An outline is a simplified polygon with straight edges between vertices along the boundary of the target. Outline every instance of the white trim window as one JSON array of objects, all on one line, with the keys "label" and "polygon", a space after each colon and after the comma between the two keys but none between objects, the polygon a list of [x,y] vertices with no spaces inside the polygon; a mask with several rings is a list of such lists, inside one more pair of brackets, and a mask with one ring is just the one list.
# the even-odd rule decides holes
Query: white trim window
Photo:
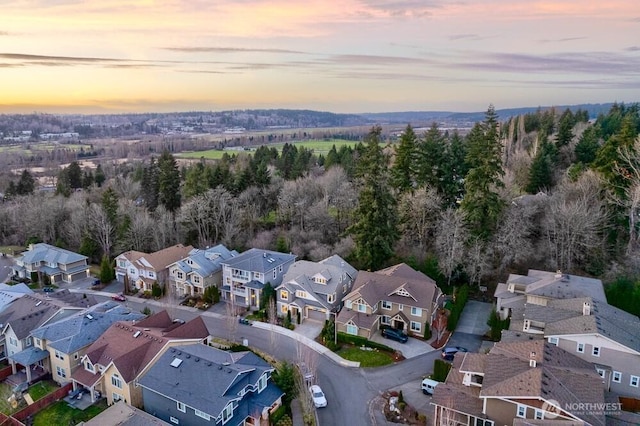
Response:
[{"label": "white trim window", "polygon": [[112,385],[120,389],[122,389],[122,381],[118,374],[116,374],[114,373],[111,378],[111,381]]},{"label": "white trim window", "polygon": [[275,268],[273,271],[273,278],[276,279],[277,277],[277,271]]},{"label": "white trim window", "polygon": [[347,324],[346,326],[346,330],[347,334],[354,335],[358,335],[358,330],[356,326],[352,324]]},{"label": "white trim window", "polygon": [[518,404],[517,403],[517,407],[516,416],[520,418],[526,418],[526,413],[527,409],[526,405]]},{"label": "white trim window", "polygon": [[210,415],[199,410],[195,409],[194,411],[196,416],[200,417],[208,421],[211,419]]},{"label": "white trim window", "polygon": [[584,353],[585,348],[585,344],[583,343],[577,343],[577,346],[576,351],[579,353]]},{"label": "white trim window", "polygon": [[224,424],[230,420],[232,418],[233,414],[233,408],[232,404],[228,404],[225,408],[222,414],[222,418],[223,424]]},{"label": "white trim window", "polygon": [[182,412],[185,413],[186,411],[186,405],[183,403],[179,401],[177,401],[177,410]]},{"label": "white trim window", "polygon": [[605,370],[600,368],[596,368],[596,370],[600,377],[604,379],[606,374],[606,372]]},{"label": "white trim window", "polygon": [[360,312],[365,312],[367,311],[366,306],[365,304],[358,304],[357,307],[357,311]]},{"label": "white trim window", "polygon": [[558,344],[559,339],[556,337],[549,337],[548,340],[549,343],[557,346]]},{"label": "white trim window", "polygon": [[411,314],[412,316],[416,316],[421,317],[422,315],[422,309],[417,307],[411,307]]},{"label": "white trim window", "polygon": [[617,371],[613,371],[612,377],[612,381],[616,383],[621,383],[622,377],[622,373]]},{"label": "white trim window", "polygon": [[404,306],[403,304],[399,304],[398,307],[399,311],[403,311]]},{"label": "white trim window", "polygon": [[65,369],[60,367],[61,366],[56,366],[56,372],[57,376],[61,377],[62,378],[66,378],[66,373]]},{"label": "white trim window", "polygon": [[346,300],[345,303],[345,307],[350,310],[352,309],[352,301],[350,300]]},{"label": "white trim window", "polygon": [[265,389],[267,385],[267,378],[266,374],[264,374],[259,378],[258,385],[258,391],[259,393]]},{"label": "white trim window", "polygon": [[175,424],[179,424],[179,419],[176,418],[172,416],[171,415],[170,420],[171,422]]},{"label": "white trim window", "polygon": [[382,300],[381,303],[381,305],[382,309],[389,310],[393,309],[392,308],[392,303],[386,300]]},{"label": "white trim window", "polygon": [[117,393],[113,392],[112,395],[112,397],[113,403],[117,402],[123,399],[121,395]]},{"label": "white trim window", "polygon": [[544,411],[539,409],[535,409],[535,413],[534,418],[540,420],[544,419]]},{"label": "white trim window", "polygon": [[55,350],[55,357],[61,360],[64,360],[64,354],[58,350]]},{"label": "white trim window", "polygon": [[638,388],[637,387],[639,386],[640,378],[640,377],[632,375],[630,377],[630,386]]},{"label": "white trim window", "polygon": [[414,332],[421,332],[421,324],[420,322],[412,321],[410,323],[410,330]]},{"label": "white trim window", "polygon": [[388,325],[390,324],[390,317],[386,315],[381,315],[381,324]]},{"label": "white trim window", "polygon": [[593,346],[592,349],[592,355],[596,357],[599,357],[600,355],[600,347],[597,346]]}]

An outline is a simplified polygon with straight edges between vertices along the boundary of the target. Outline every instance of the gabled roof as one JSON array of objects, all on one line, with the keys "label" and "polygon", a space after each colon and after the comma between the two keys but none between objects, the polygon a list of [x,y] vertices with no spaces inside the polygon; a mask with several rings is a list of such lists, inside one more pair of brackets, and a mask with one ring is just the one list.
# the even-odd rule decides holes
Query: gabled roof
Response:
[{"label": "gabled roof", "polygon": [[[99,364],[105,366],[113,363],[127,383],[134,379],[165,346],[170,341],[190,340],[194,342],[201,341],[208,336],[208,331],[204,338],[201,333],[188,334],[192,326],[187,323],[180,325],[187,326],[184,332],[178,332],[179,327],[175,328],[173,336],[165,336],[159,327],[151,327],[151,324],[160,325],[162,321],[154,321],[154,315],[135,324],[131,322],[118,322],[114,324],[98,339],[88,348],[86,354],[92,364]],[[157,315],[161,318],[168,317],[167,312],[163,311]]]},{"label": "gabled roof", "polygon": [[68,264],[88,259],[87,257],[71,251],[43,243],[36,244],[33,244],[28,251],[24,251],[19,259],[25,263],[35,263],[44,262],[53,263]]},{"label": "gabled roof", "polygon": [[507,280],[507,284],[512,283],[526,285],[525,292],[528,295],[533,295],[556,299],[566,299],[584,297],[590,297],[595,300],[606,302],[606,298],[601,280],[597,279],[567,274],[536,270],[530,269],[527,276],[511,274]]},{"label": "gabled roof", "polygon": [[[228,403],[234,400],[241,400],[240,405],[246,403],[245,399],[252,398],[250,394],[240,398],[240,391],[249,385],[256,385],[260,376],[274,370],[271,366],[251,352],[230,353],[205,345],[187,345],[173,347],[167,350],[158,360],[138,381],[141,386],[175,401],[179,401],[190,407],[215,417],[219,416]],[[268,381],[270,400],[263,402],[263,407],[272,405],[283,393],[272,383]]]},{"label": "gabled roof", "polygon": [[280,266],[294,261],[296,257],[295,255],[266,250],[262,249],[252,248],[231,259],[224,261],[223,264],[235,269],[254,272],[265,273],[274,269]]},{"label": "gabled roof", "polygon": [[436,285],[434,280],[404,264],[400,264],[377,272],[359,271],[353,289],[345,298],[351,299],[361,296],[370,306],[374,306],[379,302],[383,300],[431,310],[440,292]]},{"label": "gabled roof", "polygon": [[169,265],[178,261],[186,257],[193,248],[192,246],[185,246],[181,244],[178,244],[149,254],[145,254],[137,259],[135,262],[140,268],[148,268],[150,264],[156,271],[164,270]]},{"label": "gabled roof", "polygon": [[135,321],[145,317],[140,313],[131,311],[126,307],[111,301],[107,301],[60,321],[37,328],[31,332],[31,336],[47,341],[47,346],[65,353],[69,354],[89,345],[95,341],[114,323],[120,321]]},{"label": "gabled roof", "polygon": [[[174,263],[169,266],[175,266],[186,273],[197,271],[201,276],[205,277],[221,270],[223,262],[234,257],[238,256],[238,252],[234,250],[230,250],[221,244],[204,250],[198,249],[193,249],[190,251],[188,256]],[[193,262],[190,266],[188,261]]]},{"label": "gabled roof", "polygon": [[82,423],[85,426],[102,426],[106,425],[131,426],[167,426],[171,425],[152,415],[134,407],[133,407],[121,400],[113,404],[96,416],[89,420]]}]

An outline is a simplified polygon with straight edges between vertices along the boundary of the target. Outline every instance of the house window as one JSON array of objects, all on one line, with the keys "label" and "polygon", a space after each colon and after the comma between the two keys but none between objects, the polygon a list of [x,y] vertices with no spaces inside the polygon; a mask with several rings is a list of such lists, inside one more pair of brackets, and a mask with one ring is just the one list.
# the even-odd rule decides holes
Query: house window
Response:
[{"label": "house window", "polygon": [[33,345],[33,338],[30,336],[26,338],[25,343],[26,346],[29,347]]},{"label": "house window", "polygon": [[381,304],[382,308],[386,310],[391,310],[392,308],[392,303],[388,301],[384,300],[383,300]]},{"label": "house window", "polygon": [[126,262],[122,260],[119,260],[118,262],[118,266],[121,268],[126,268]]},{"label": "house window", "polygon": [[283,265],[279,265],[279,272],[282,272],[283,270]]},{"label": "house window", "polygon": [[348,309],[352,309],[352,302],[351,300],[347,300],[346,302],[345,300],[345,307]]},{"label": "house window", "polygon": [[364,304],[358,304],[357,307],[358,312],[366,312],[366,305]]},{"label": "house window", "polygon": [[600,377],[604,379],[606,373],[604,369],[596,368],[597,372],[598,373]]},{"label": "house window", "polygon": [[577,352],[580,353],[584,353],[585,345],[584,343],[577,343]]},{"label": "house window", "polygon": [[277,272],[275,268],[273,271],[273,277],[274,279],[277,278]]},{"label": "house window", "polygon": [[558,338],[556,337],[549,337],[548,340],[549,343],[557,346],[558,344]]},{"label": "house window", "polygon": [[40,348],[42,348],[42,346],[41,339],[37,338],[36,339],[36,346]]},{"label": "house window", "polygon": [[612,381],[616,383],[621,383],[622,375],[623,374],[617,371],[614,371],[612,377]]},{"label": "house window", "polygon": [[640,379],[638,376],[635,376],[631,375],[630,378],[630,386],[634,387],[638,387]]},{"label": "house window", "polygon": [[296,293],[296,297],[300,298],[304,298],[304,299],[308,298],[308,296],[307,292],[301,290],[297,290]]},{"label": "house window", "polygon": [[398,307],[399,311],[403,311],[403,306],[404,308],[403,304],[399,304]]},{"label": "house window", "polygon": [[179,401],[177,403],[177,410],[182,412],[186,412],[186,408],[185,404]]},{"label": "house window", "polygon": [[196,409],[195,410],[195,415],[204,419],[208,421],[210,420],[210,416],[207,414],[203,412]]},{"label": "house window", "polygon": [[117,374],[113,374],[111,380],[112,385],[116,387],[121,389],[122,387],[122,382],[120,378]]},{"label": "house window", "polygon": [[411,315],[416,316],[422,316],[422,310],[421,308],[413,307],[411,309]]},{"label": "house window", "polygon": [[177,278],[179,279],[183,279],[184,277],[184,276],[183,272],[179,271],[176,274]]},{"label": "house window", "polygon": [[329,294],[327,297],[327,302],[329,303],[333,303],[335,300],[335,294]]},{"label": "house window", "polygon": [[390,323],[390,317],[386,315],[382,315],[381,318],[381,323],[385,325],[389,325]]},{"label": "house window", "polygon": [[90,372],[95,373],[95,370],[93,366],[90,361],[87,361],[85,365],[85,369]]},{"label": "house window", "polygon": [[194,275],[193,278],[193,282],[197,284],[201,283],[200,282],[200,277],[196,275]]},{"label": "house window", "polygon": [[75,353],[74,354],[74,360],[77,360],[79,356],[79,353],[77,352]]},{"label": "house window", "polygon": [[526,418],[526,406],[521,404],[517,404],[517,411],[516,416],[520,418]]},{"label": "house window", "polygon": [[57,350],[55,350],[55,357],[61,360],[64,360],[64,354],[61,352]]},{"label": "house window", "polygon": [[592,349],[592,355],[596,357],[599,357],[600,355],[600,348],[596,346],[595,345]]},{"label": "house window", "polygon": [[15,338],[11,337],[9,337],[9,341],[10,345],[15,346],[19,345],[18,344],[17,340]]},{"label": "house window", "polygon": [[112,392],[112,398],[114,403],[119,401],[122,400],[122,396],[119,394],[114,392],[113,394]]},{"label": "house window", "polygon": [[150,278],[154,278],[155,276],[154,272],[153,271],[149,271],[148,274],[148,275]]},{"label": "house window", "polygon": [[542,410],[536,409],[535,410],[535,414],[534,418],[540,420],[542,420],[544,417],[544,412]]},{"label": "house window", "polygon": [[223,424],[230,420],[233,414],[233,408],[231,404],[230,404],[226,406],[222,414],[222,416]]},{"label": "house window", "polygon": [[133,268],[130,268],[129,273],[131,274],[135,274],[136,272],[137,271]]},{"label": "house window", "polygon": [[283,289],[280,292],[280,298],[283,300],[288,300],[288,291]]},{"label": "house window", "polygon": [[357,335],[358,333],[357,327],[355,325],[349,324],[346,326],[346,330],[347,334],[353,335]]},{"label": "house window", "polygon": [[488,420],[479,418],[476,418],[475,426],[494,426],[494,422],[492,420]]},{"label": "house window", "polygon": [[263,374],[260,378],[258,382],[258,392],[260,392],[266,388],[267,380],[266,375]]},{"label": "house window", "polygon": [[421,323],[419,322],[411,321],[410,323],[410,327],[411,331],[417,332],[421,332]]},{"label": "house window", "polygon": [[60,367],[61,366],[57,366],[56,368],[56,372],[57,376],[61,377],[62,378],[66,378],[66,373],[65,369]]},{"label": "house window", "polygon": [[171,422],[175,424],[179,424],[179,419],[176,418],[172,416],[171,415],[170,420]]},{"label": "house window", "polygon": [[286,313],[288,310],[288,305],[284,304],[282,304],[281,307],[281,312],[286,314]]}]

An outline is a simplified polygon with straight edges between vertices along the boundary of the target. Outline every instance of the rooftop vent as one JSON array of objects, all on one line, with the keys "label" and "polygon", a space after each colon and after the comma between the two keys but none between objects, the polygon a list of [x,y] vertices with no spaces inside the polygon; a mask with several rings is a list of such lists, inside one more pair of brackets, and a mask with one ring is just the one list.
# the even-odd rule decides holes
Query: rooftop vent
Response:
[{"label": "rooftop vent", "polygon": [[183,361],[179,358],[174,358],[172,362],[170,364],[172,367],[177,368],[180,366]]},{"label": "rooftop vent", "polygon": [[42,301],[38,301],[35,305],[36,307],[42,304]]},{"label": "rooftop vent", "polygon": [[141,333],[141,331],[136,331],[133,335],[134,338],[137,338]]},{"label": "rooftop vent", "polygon": [[93,318],[94,317],[90,314],[87,314],[86,317],[87,319],[92,320]]}]

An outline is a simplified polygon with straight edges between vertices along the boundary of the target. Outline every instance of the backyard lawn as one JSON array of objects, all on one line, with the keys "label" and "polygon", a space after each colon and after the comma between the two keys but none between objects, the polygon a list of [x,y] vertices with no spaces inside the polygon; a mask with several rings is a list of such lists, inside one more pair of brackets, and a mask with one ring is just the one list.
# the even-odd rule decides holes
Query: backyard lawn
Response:
[{"label": "backyard lawn", "polygon": [[343,358],[350,361],[360,362],[360,367],[377,367],[392,364],[393,362],[393,357],[389,353],[377,350],[363,350],[359,347],[350,346],[337,351],[337,354]]},{"label": "backyard lawn", "polygon": [[75,425],[81,422],[89,420],[103,411],[107,408],[106,399],[102,400],[83,411],[69,406],[65,401],[58,401],[36,414],[33,418],[33,426],[39,426],[62,425]]}]

